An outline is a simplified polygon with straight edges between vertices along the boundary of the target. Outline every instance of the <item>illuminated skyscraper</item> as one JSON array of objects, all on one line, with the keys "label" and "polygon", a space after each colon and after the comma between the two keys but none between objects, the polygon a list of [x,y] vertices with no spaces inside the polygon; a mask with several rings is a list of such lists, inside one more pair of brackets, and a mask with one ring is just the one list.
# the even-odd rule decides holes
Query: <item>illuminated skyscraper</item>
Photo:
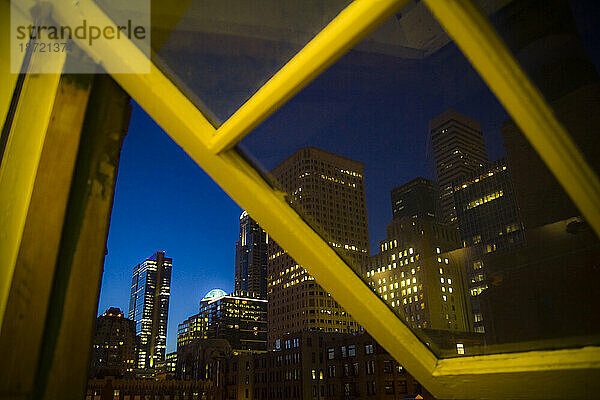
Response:
[{"label": "illuminated skyscraper", "polygon": [[[293,205],[302,211],[303,215],[313,223],[330,244],[356,268],[361,267],[368,254],[369,243],[364,178],[364,164],[320,149],[309,147],[299,149],[274,168],[271,173],[282,189],[289,194]],[[269,348],[277,348],[284,334],[295,332],[317,330],[328,332],[338,332],[357,331],[358,325],[314,279],[281,248],[270,240],[268,247],[268,319],[269,323],[268,334]]]},{"label": "illuminated skyscraper", "polygon": [[435,160],[437,178],[440,189],[440,199],[443,221],[452,224],[456,223],[456,214],[453,196],[453,183],[486,164],[488,160],[481,128],[479,123],[453,110],[449,110],[429,121],[429,129],[433,153]]},{"label": "illuminated skyscraper", "polygon": [[137,367],[141,369],[153,368],[157,362],[165,359],[166,340],[171,278],[172,259],[165,257],[165,251],[160,251],[155,253],[140,264],[134,266],[132,279],[130,300],[128,317],[136,322],[136,333],[139,345]]},{"label": "illuminated skyscraper", "polygon": [[239,239],[236,245],[235,272],[235,290],[247,292],[266,300],[267,290],[267,246],[268,236],[264,230],[244,211],[240,217],[240,226]]},{"label": "illuminated skyscraper", "polygon": [[470,248],[465,251],[465,267],[471,300],[474,327],[477,332],[483,332],[484,326],[479,299],[479,295],[488,288],[486,268],[482,256],[492,252],[517,248],[523,245],[524,239],[523,231],[508,165],[505,159],[501,158],[484,167],[480,168],[454,184],[453,194],[458,225],[463,246]]}]

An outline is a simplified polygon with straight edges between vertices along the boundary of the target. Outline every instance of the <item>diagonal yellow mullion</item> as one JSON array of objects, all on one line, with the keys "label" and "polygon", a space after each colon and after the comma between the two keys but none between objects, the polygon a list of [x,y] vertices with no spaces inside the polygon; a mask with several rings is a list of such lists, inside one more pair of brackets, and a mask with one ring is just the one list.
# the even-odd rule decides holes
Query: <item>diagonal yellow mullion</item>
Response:
[{"label": "diagonal yellow mullion", "polygon": [[600,183],[597,176],[590,167],[566,130],[559,122],[541,94],[530,81],[499,36],[487,18],[469,0],[424,0],[439,22],[453,39],[501,102],[538,153],[600,237]]},{"label": "diagonal yellow mullion", "polygon": [[[114,74],[113,76],[117,82],[126,79],[130,90],[139,93],[145,93],[147,99],[156,99],[152,101],[146,101],[144,108],[151,115],[162,113],[166,115],[186,115],[180,122],[187,125],[195,134],[197,140],[208,146],[211,138],[215,133],[214,127],[202,113],[173,83],[135,44],[128,40],[120,40],[114,44],[107,41],[96,41],[92,47],[81,39],[73,38],[83,48],[93,60],[104,67],[107,71],[123,69],[119,66],[126,65],[132,70],[139,70],[141,63],[147,61],[151,67],[148,74]],[[53,17],[65,25],[70,26],[79,26],[83,16],[88,21],[93,21],[98,26],[113,26],[116,31],[117,29],[112,20],[95,4],[91,1],[78,1],[76,5],[65,4],[60,0],[53,0]]]},{"label": "diagonal yellow mullion", "polygon": [[[212,127],[205,132],[186,122],[188,116],[184,107],[168,106],[171,96],[164,97],[165,91],[150,91],[139,82],[145,82],[151,87],[155,87],[154,79],[161,80],[159,71],[153,65],[152,73],[143,80],[134,75],[114,75],[115,79],[150,115],[196,162],[225,192],[254,218],[269,234],[279,244],[318,281],[336,300],[343,307],[371,333],[373,337],[395,357],[421,382],[430,388],[436,386],[431,374],[437,362],[437,358],[335,252],[296,212],[285,200],[283,194],[274,190],[250,164],[233,149],[215,155],[198,137],[206,137]],[[178,90],[174,85],[172,90]]]},{"label": "diagonal yellow mullion", "polygon": [[248,133],[346,52],[382,22],[402,7],[409,0],[356,0],[345,9],[301,50],[226,121],[218,129],[210,144],[211,150],[217,153],[233,147]]}]

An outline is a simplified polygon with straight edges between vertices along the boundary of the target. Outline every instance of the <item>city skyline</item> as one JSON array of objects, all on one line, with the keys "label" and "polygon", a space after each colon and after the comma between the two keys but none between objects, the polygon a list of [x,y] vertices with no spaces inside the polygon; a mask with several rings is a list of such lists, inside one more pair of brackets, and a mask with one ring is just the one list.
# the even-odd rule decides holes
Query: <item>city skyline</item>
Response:
[{"label": "city skyline", "polygon": [[[194,241],[190,241],[187,248],[173,238],[164,237],[165,241],[161,241],[156,235],[149,235],[150,242],[136,244],[146,252],[140,254],[133,254],[121,249],[119,258],[133,260],[145,257],[158,250],[164,250],[174,261],[171,307],[167,332],[167,353],[176,349],[176,334],[177,324],[197,312],[199,303],[204,293],[213,288],[217,287],[231,293],[234,289],[235,244],[239,237],[239,217],[242,210],[221,191],[162,131],[135,105],[130,132],[126,139],[125,150],[129,144],[127,141],[133,136],[132,151],[134,159],[129,161],[134,164],[144,155],[144,151],[137,151],[133,146],[141,146],[143,132],[147,135],[151,134],[151,140],[162,148],[176,164],[170,163],[172,176],[176,176],[176,170],[172,167],[177,164],[189,173],[183,179],[188,180],[198,179],[205,190],[203,194],[213,207],[222,208],[218,218],[214,217],[212,209],[200,208],[200,214],[193,220],[199,220],[210,215],[211,225],[216,227],[223,216],[231,220],[230,228],[226,231],[222,225],[216,229],[221,239],[214,237],[207,249],[219,248],[223,252],[214,252],[211,256],[219,260],[217,268],[210,266],[204,269],[196,264],[199,260],[193,257]],[[385,226],[393,217],[389,206],[389,193],[394,187],[408,182],[397,181],[391,186],[383,189],[380,195],[385,205],[385,212],[369,213],[370,250],[377,250],[378,242],[384,238]],[[126,265],[118,260],[112,260],[111,243],[119,234],[113,234],[112,222],[108,245],[107,265],[104,282],[109,279],[118,284],[130,271],[131,265]],[[119,294],[117,288],[104,283],[100,297],[99,310],[114,306],[127,309],[126,297],[123,293]],[[140,171],[122,171],[129,166],[124,156],[119,177],[128,173],[139,174]],[[116,213],[121,212],[118,208],[121,186],[118,180],[115,204]],[[367,194],[367,207],[371,209],[376,196]],[[199,237],[208,237],[200,225],[196,230]],[[432,176],[427,171],[420,170],[414,177],[421,175]],[[387,222],[373,224],[371,220],[378,218]],[[180,182],[170,180],[170,184],[176,183],[185,184],[179,176]],[[154,205],[155,211],[159,212],[160,205]],[[367,191],[369,174],[366,170]],[[177,260],[183,255],[182,264]],[[160,245],[166,242],[174,245]],[[139,189],[136,185],[130,189]],[[129,241],[129,237],[120,236]],[[196,281],[198,285],[190,285]],[[139,125],[140,131],[135,130]],[[185,219],[181,217],[179,223]],[[113,212],[113,224],[115,216]]]},{"label": "city skyline", "polygon": [[[27,399],[80,398],[222,400],[333,400],[483,398],[592,398],[600,389],[594,377],[600,353],[599,291],[589,283],[600,280],[600,136],[592,134],[600,123],[600,52],[596,22],[600,7],[590,0],[478,0],[449,7],[445,2],[317,0],[308,3],[231,1],[159,5],[146,14],[150,47],[140,48],[126,38],[115,46],[87,47],[81,37],[70,37],[64,51],[52,55],[53,74],[38,74],[50,61],[39,47],[39,35],[4,63],[16,72],[2,81],[4,124],[0,142],[0,177],[4,210],[0,232],[8,266],[2,269],[0,352],[6,360],[0,393]],[[87,1],[44,7],[6,6],[6,19],[74,25],[115,27],[115,7]],[[115,74],[113,66],[150,65],[140,74]],[[89,74],[72,74],[75,65],[91,67]]]},{"label": "city skyline", "polygon": [[[370,250],[374,250],[385,236],[385,228],[392,217],[389,205],[390,190],[418,176],[433,178],[433,167],[427,144],[429,120],[450,108],[467,115],[481,124],[490,160],[504,155],[499,125],[506,119],[506,112],[456,47],[451,43],[440,51],[455,60],[453,67],[465,71],[461,83],[465,93],[455,93],[454,86],[445,88],[441,96],[434,95],[450,82],[434,70],[437,60],[415,66],[399,66],[385,58],[378,61],[364,60],[365,54],[351,52],[299,93],[240,143],[240,148],[265,171],[270,170],[300,147],[313,146],[365,163],[367,208]],[[239,239],[239,217],[242,211],[147,115],[140,107],[134,104],[130,128],[124,142],[110,227],[99,311],[114,305],[126,309],[123,280],[128,280],[127,272],[138,259],[163,249],[174,261],[171,309],[168,326],[167,351],[175,350],[177,324],[197,312],[199,302],[205,293],[216,286],[230,292],[234,289],[235,242]],[[366,91],[359,96],[354,89],[346,85],[348,68],[365,62],[371,63],[370,68],[352,76],[356,87]],[[157,232],[150,224],[151,216],[161,216],[163,228]],[[408,71],[395,77],[397,67]],[[311,116],[299,121],[298,114]],[[156,181],[165,187],[155,190]],[[137,222],[142,229],[133,229]],[[331,132],[332,123],[338,127]]]}]

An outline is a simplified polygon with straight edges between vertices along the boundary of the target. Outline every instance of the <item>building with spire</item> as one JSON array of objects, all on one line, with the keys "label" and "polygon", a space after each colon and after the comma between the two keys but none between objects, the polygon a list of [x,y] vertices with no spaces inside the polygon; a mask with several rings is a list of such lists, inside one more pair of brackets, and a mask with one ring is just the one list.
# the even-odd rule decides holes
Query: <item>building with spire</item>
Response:
[{"label": "building with spire", "polygon": [[239,239],[236,244],[235,265],[235,291],[251,293],[263,299],[267,298],[267,252],[268,234],[244,211],[240,217],[240,222]]}]

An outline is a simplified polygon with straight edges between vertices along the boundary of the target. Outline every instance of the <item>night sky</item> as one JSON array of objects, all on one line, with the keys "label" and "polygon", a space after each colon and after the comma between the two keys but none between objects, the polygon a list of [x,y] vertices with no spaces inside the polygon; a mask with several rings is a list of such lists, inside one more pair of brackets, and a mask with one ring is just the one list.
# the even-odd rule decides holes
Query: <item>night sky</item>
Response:
[{"label": "night sky", "polygon": [[197,312],[199,301],[211,288],[218,287],[228,291],[233,290],[234,253],[240,209],[152,120],[140,107],[134,104],[130,128],[125,140],[119,167],[116,191],[107,246],[108,254],[105,259],[105,265],[98,313],[102,312],[111,306],[118,306],[127,314],[133,266],[141,262],[155,251],[164,250],[168,257],[173,257],[168,333],[168,352],[176,350],[176,325]]},{"label": "night sky", "polygon": [[[452,43],[424,61],[404,61],[385,56],[351,52],[314,81],[241,142],[241,147],[267,171],[299,147],[311,145],[364,162],[371,250],[385,237],[385,227],[391,221],[390,190],[420,175],[433,179],[433,160],[427,150],[428,121],[450,107],[481,123],[490,161],[504,155],[499,128],[508,115]],[[127,312],[132,268],[156,251],[163,250],[173,259],[167,347],[167,352],[176,351],[177,324],[197,312],[199,300],[213,287],[233,291],[235,243],[238,235],[240,209],[152,120],[140,107],[134,104],[130,128],[123,145],[109,235],[101,295],[98,313],[114,305]],[[588,45],[598,45],[587,32],[583,37]]]}]

